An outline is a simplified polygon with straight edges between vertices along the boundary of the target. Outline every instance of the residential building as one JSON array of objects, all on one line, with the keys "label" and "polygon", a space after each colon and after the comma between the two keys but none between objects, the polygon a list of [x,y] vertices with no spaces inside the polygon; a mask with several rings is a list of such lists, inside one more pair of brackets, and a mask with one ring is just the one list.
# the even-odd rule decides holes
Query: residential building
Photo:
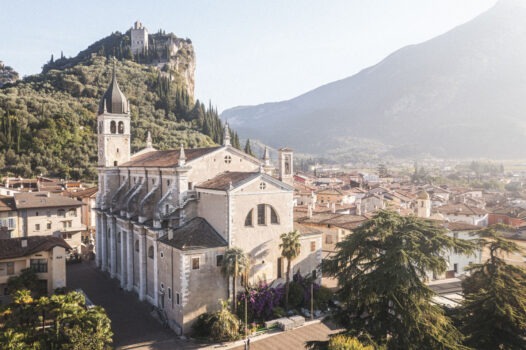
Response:
[{"label": "residential building", "polygon": [[62,238],[49,236],[31,236],[29,237],[4,239],[0,239],[0,304],[8,301],[9,294],[7,288],[7,283],[10,277],[16,276],[20,274],[22,270],[29,268],[33,269],[36,273],[43,293],[51,294],[55,289],[66,287],[66,251],[71,248]]},{"label": "residential building", "polygon": [[82,202],[77,200],[48,192],[24,192],[15,194],[14,198],[16,207],[18,214],[18,236],[14,237],[48,236],[61,237],[75,250],[79,253],[81,252],[81,232],[86,231],[86,226],[81,223],[81,212]]}]

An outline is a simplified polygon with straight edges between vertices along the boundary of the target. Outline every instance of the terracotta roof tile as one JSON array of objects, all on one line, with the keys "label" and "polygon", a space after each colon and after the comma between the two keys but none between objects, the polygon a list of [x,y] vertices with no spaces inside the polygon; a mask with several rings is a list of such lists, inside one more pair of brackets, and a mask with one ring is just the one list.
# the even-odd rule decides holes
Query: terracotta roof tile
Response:
[{"label": "terracotta roof tile", "polygon": [[229,186],[236,187],[240,183],[246,180],[261,175],[257,172],[225,172],[211,179],[199,184],[194,187],[198,188],[220,190],[226,191],[231,187]]},{"label": "terracotta roof tile", "polygon": [[172,239],[168,239],[168,234],[159,239],[160,242],[184,251],[197,249],[201,249],[222,247],[226,247],[228,244],[222,236],[203,218],[199,217],[195,217],[183,226],[174,230]]},{"label": "terracotta roof tile", "polygon": [[[49,250],[56,246],[60,246],[66,249],[72,249],[61,237],[45,236],[33,236],[25,238],[20,238],[0,239],[0,259],[9,259],[27,256],[39,252]],[[21,240],[27,239],[27,246],[23,248]]]},{"label": "terracotta roof tile", "polygon": [[15,211],[16,211],[15,201],[13,197],[7,196],[0,196],[0,212]]},{"label": "terracotta roof tile", "polygon": [[[138,155],[134,157],[129,161],[120,165],[122,167],[175,167],[177,164],[179,159],[180,149],[175,150],[153,151]],[[185,149],[186,162],[191,161],[204,155],[212,152],[222,147],[210,147],[208,148],[203,148]]]},{"label": "terracotta roof tile", "polygon": [[486,210],[461,203],[459,204],[450,204],[439,207],[437,209],[438,212],[444,214],[449,214],[472,215],[484,215],[488,213]]},{"label": "terracotta roof tile", "polygon": [[29,193],[18,193],[14,194],[14,197],[17,209],[39,208],[50,207],[75,207],[82,206],[83,203],[75,199],[48,193],[50,192],[31,192]]}]

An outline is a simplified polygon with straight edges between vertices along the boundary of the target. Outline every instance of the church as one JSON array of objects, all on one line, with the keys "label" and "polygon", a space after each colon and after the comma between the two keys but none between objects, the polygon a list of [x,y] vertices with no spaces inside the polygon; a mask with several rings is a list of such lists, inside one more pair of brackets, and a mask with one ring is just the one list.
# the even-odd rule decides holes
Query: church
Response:
[{"label": "church", "polygon": [[[267,148],[261,161],[231,146],[228,125],[224,127],[224,140],[221,146],[205,148],[165,150],[156,150],[148,134],[147,147],[132,155],[130,145],[130,104],[119,87],[114,69],[112,80],[100,102],[97,119],[98,131],[98,174],[99,191],[97,198],[96,261],[98,267],[120,281],[121,288],[137,293],[138,298],[158,308],[176,334],[190,333],[192,322],[202,313],[216,311],[219,307],[219,300],[232,298],[232,281],[221,275],[221,263],[225,250],[235,247],[240,248],[250,257],[249,282],[255,284],[261,281],[277,284],[285,282],[286,260],[281,258],[280,235],[293,230],[293,151],[284,147],[278,151],[278,167],[272,167]],[[322,234],[310,231],[301,234],[301,254],[293,262],[293,271],[321,277]]]}]

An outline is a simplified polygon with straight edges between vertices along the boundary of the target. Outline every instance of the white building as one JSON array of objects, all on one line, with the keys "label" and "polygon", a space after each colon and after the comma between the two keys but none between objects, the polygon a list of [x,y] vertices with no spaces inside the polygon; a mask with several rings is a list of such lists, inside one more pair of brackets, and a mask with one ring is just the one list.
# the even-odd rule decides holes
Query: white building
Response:
[{"label": "white building", "polygon": [[[99,177],[99,192],[97,198],[97,211],[96,262],[100,268],[119,280],[123,288],[136,292],[141,300],[145,300],[163,311],[172,329],[179,333],[186,333],[197,316],[218,309],[218,299],[228,299],[232,289],[229,282],[219,271],[224,252],[230,247],[239,247],[249,255],[251,262],[249,281],[284,281],[284,264],[280,256],[280,234],[293,231],[293,152],[287,148],[279,151],[279,180],[269,175],[271,168],[263,162],[231,146],[228,125],[225,129],[223,146],[195,149],[155,150],[149,137],[146,148],[131,156],[130,149],[130,124],[129,105],[126,98],[119,88],[114,72],[112,81],[100,104],[98,117]],[[302,255],[293,262],[305,274],[315,272],[317,276],[321,276],[318,266],[321,261],[321,237],[306,234],[301,237]]]}]

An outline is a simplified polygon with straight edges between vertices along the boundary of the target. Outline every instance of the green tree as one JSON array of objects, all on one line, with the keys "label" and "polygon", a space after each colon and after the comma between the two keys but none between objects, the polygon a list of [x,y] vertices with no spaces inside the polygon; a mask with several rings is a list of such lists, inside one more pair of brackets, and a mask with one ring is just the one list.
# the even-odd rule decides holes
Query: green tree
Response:
[{"label": "green tree", "polygon": [[412,216],[403,218],[398,213],[387,211],[380,211],[373,218],[356,229],[341,242],[337,244],[338,253],[324,262],[323,270],[330,276],[336,277],[341,288],[338,293],[345,306],[336,316],[345,328],[368,333],[374,342],[389,349],[462,349],[462,336],[442,310],[431,302],[434,293],[424,282],[428,273],[441,274],[447,269],[446,253],[450,251],[467,254],[474,252],[474,243],[447,236],[444,229],[432,223]]},{"label": "green tree", "polygon": [[4,311],[0,313],[0,349],[16,349],[20,348],[27,349],[78,349],[99,350],[108,349],[112,341],[112,334],[110,321],[101,307],[87,308],[84,297],[80,293],[73,292],[63,295],[54,295],[50,298],[44,297],[36,300],[32,298],[31,293],[27,290],[19,290],[14,293],[12,303],[6,307]]},{"label": "green tree", "polygon": [[39,290],[39,286],[38,277],[34,271],[30,268],[27,268],[20,271],[22,272],[17,276],[13,276],[8,279],[7,286],[9,293],[11,294],[17,291],[24,290],[28,290],[36,294]]},{"label": "green tree", "polygon": [[507,264],[503,259],[504,255],[512,253],[521,253],[522,249],[515,243],[501,237],[499,231],[503,228],[498,226],[485,229],[479,232],[483,238],[482,243],[489,252],[489,258],[484,263],[472,265],[468,268],[470,275],[462,283],[465,298],[458,316],[461,325],[460,329],[467,336],[466,344],[474,348],[483,350],[498,349],[526,349],[526,271],[521,267]]},{"label": "green tree", "polygon": [[281,234],[281,242],[279,246],[281,250],[281,256],[287,260],[286,282],[285,287],[285,306],[288,311],[289,305],[289,289],[291,268],[291,264],[294,259],[300,255],[301,245],[299,241],[300,235],[298,231],[295,230],[290,232]]},{"label": "green tree", "polygon": [[210,327],[210,335],[213,340],[218,342],[229,341],[235,340],[239,338],[239,334],[240,322],[236,315],[228,310],[228,303],[224,301],[220,301],[221,305],[221,309],[217,312],[212,315],[212,321]]},{"label": "green tree", "polygon": [[222,264],[221,269],[222,274],[228,278],[232,277],[232,309],[235,314],[237,311],[237,278],[240,276],[245,275],[249,267],[249,260],[247,256],[241,248],[234,247],[227,250],[224,255]]},{"label": "green tree", "polygon": [[246,144],[245,142],[244,152],[254,157],[255,157],[255,155],[251,147],[250,140],[251,139],[247,139]]},{"label": "green tree", "polygon": [[361,343],[358,339],[340,334],[330,338],[328,345],[328,350],[375,350],[373,346],[369,345],[365,345]]}]

